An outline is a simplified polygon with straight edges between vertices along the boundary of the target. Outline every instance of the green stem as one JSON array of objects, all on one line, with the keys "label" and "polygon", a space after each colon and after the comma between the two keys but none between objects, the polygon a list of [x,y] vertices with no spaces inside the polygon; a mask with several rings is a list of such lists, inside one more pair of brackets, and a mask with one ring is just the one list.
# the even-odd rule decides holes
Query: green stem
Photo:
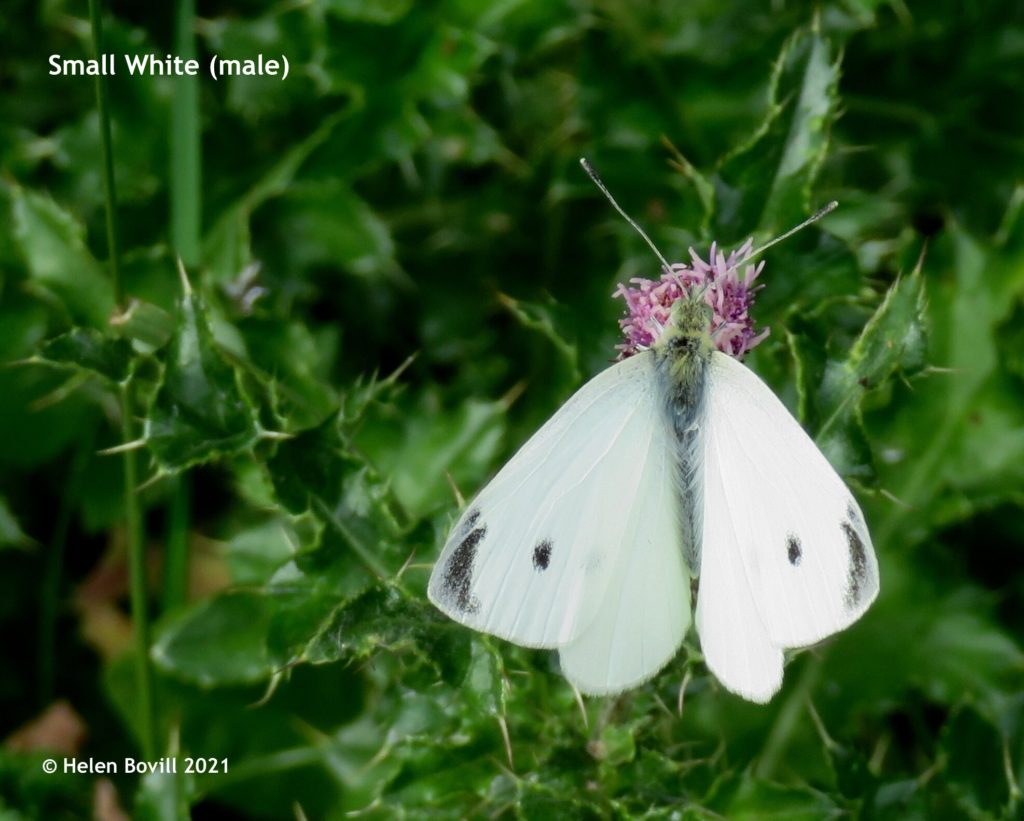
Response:
[{"label": "green stem", "polygon": [[[170,187],[171,244],[185,267],[197,267],[201,262],[201,153],[199,109],[199,77],[179,77],[175,79],[172,109]],[[164,570],[163,611],[171,610],[185,602],[187,594],[187,583],[189,571],[188,542],[190,484],[187,472],[173,478],[172,500],[167,537]],[[175,53],[184,60],[194,59],[196,51],[195,28],[195,0],[177,0],[175,7]]]},{"label": "green stem", "polygon": [[[117,196],[115,182],[111,130],[111,118],[109,113],[106,77],[101,74],[96,77],[96,89],[103,162],[103,176],[106,207],[106,228],[109,263],[116,301],[120,306],[123,301],[123,285],[120,272],[118,225],[116,207]],[[103,46],[101,14],[98,0],[89,0],[89,7],[95,57],[98,61],[102,58]]]},{"label": "green stem", "polygon": [[[124,454],[124,501],[130,571],[131,606],[134,628],[138,718],[142,751],[149,760],[155,755],[154,713],[152,694],[152,674],[149,657],[149,641],[148,600],[145,571],[145,551],[139,502],[136,490],[138,482],[135,452],[128,449]],[[106,224],[109,265],[116,298],[119,305],[123,305],[124,294],[120,268],[116,203],[117,199],[106,77],[99,75],[96,87],[103,160]],[[134,441],[134,392],[130,383],[121,387],[120,410],[122,421],[122,438],[125,443]],[[100,60],[103,53],[102,21],[99,0],[88,0],[95,57]]]},{"label": "green stem", "polygon": [[[124,453],[124,502],[129,558],[131,610],[135,645],[137,702],[140,738],[144,754],[151,760],[156,751],[152,690],[152,672],[149,657],[150,638],[145,559],[145,548],[137,489],[138,483],[136,452],[131,448]],[[133,410],[134,401],[132,385],[122,386],[121,398],[122,438],[125,443],[135,440]]]},{"label": "green stem", "polygon": [[[199,265],[201,250],[201,150],[199,116],[199,77],[175,77],[172,117],[170,185],[172,225],[171,230],[172,246],[187,268]],[[175,27],[175,53],[184,60],[194,59],[196,51],[194,28],[195,18],[195,0],[179,0],[176,4]]]},{"label": "green stem", "polygon": [[170,510],[164,573],[164,583],[162,609],[166,612],[174,609],[184,603],[187,597],[189,569],[188,540],[188,530],[190,515],[190,497],[191,485],[188,472],[175,477]]},{"label": "green stem", "polygon": [[53,534],[47,555],[41,590],[41,605],[39,625],[39,679],[38,698],[41,706],[46,706],[53,700],[55,688],[56,626],[60,601],[60,590],[66,543],[73,512],[79,497],[88,459],[94,448],[94,429],[91,425],[75,450],[56,517]]}]

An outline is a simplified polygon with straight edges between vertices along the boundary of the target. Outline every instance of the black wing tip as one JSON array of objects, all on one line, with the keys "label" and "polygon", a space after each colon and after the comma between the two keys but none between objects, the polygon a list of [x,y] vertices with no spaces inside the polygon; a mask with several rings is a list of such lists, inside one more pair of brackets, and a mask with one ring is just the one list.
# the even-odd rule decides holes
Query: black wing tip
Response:
[{"label": "black wing tip", "polygon": [[457,541],[457,545],[445,561],[440,570],[439,584],[435,590],[438,598],[442,598],[459,612],[470,614],[474,613],[480,608],[479,600],[471,594],[473,571],[478,547],[487,535],[487,524],[476,525],[480,518],[479,510],[471,509],[453,534],[451,541]]},{"label": "black wing tip", "polygon": [[[873,586],[877,594],[877,573],[872,573],[873,562],[869,561],[868,552],[871,548],[865,544],[858,529],[859,517],[851,515],[840,523],[840,528],[847,542],[849,558],[847,582],[844,600],[848,611],[856,610],[861,607],[862,601]],[[848,514],[855,513],[850,505]]]}]

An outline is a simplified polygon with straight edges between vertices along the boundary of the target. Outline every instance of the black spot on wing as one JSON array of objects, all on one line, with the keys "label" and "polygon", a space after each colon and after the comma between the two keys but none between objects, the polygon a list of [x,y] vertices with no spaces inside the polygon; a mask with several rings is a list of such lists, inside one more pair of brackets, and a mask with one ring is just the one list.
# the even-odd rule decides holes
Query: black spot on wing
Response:
[{"label": "black spot on wing", "polygon": [[541,571],[548,569],[553,544],[548,538],[538,543],[535,547],[533,553],[533,565],[536,570]]},{"label": "black spot on wing", "polygon": [[486,525],[473,528],[480,516],[479,511],[471,511],[459,531],[465,535],[451,555],[445,567],[443,579],[443,587],[454,599],[459,610],[469,613],[475,612],[479,607],[479,603],[471,594],[472,571],[478,546],[485,536],[487,530]]},{"label": "black spot on wing", "polygon": [[849,553],[849,564],[847,588],[845,598],[845,602],[848,609],[854,609],[859,603],[864,584],[867,580],[868,565],[866,550],[864,544],[852,522],[847,520],[842,522],[840,526],[847,541]]},{"label": "black spot on wing", "polygon": [[799,566],[802,556],[802,548],[799,539],[793,534],[788,534],[786,542],[788,559],[791,565],[795,566]]}]

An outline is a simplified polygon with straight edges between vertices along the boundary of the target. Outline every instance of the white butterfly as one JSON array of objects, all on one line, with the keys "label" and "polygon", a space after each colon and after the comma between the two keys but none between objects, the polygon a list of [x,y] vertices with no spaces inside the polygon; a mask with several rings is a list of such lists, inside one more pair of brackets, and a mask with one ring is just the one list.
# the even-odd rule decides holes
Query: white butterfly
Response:
[{"label": "white butterfly", "polygon": [[727,689],[752,701],[766,703],[782,684],[784,649],[810,645],[850,625],[865,612],[879,590],[878,566],[860,506],[826,459],[772,391],[747,366],[715,349],[708,332],[711,316],[702,294],[691,293],[673,304],[670,322],[650,349],[618,362],[585,384],[511,459],[462,512],[432,573],[428,590],[432,603],[458,622],[524,646],[558,649],[563,673],[584,694],[615,694],[650,679],[674,657],[691,623],[691,581],[697,578],[696,627],[706,664]]}]

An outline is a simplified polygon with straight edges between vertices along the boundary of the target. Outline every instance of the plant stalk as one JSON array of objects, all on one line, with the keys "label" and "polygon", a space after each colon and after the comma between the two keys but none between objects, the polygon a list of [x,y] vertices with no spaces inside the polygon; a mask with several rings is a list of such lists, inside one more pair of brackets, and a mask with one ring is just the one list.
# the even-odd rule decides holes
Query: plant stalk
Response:
[{"label": "plant stalk", "polygon": [[[199,265],[201,253],[201,152],[199,109],[199,77],[186,76],[175,78],[172,112],[170,185],[171,203],[171,239],[173,249],[188,269]],[[195,0],[177,0],[175,14],[175,53],[184,60],[194,59],[196,54],[195,27]]]},{"label": "plant stalk", "polygon": [[[150,638],[144,540],[140,507],[137,490],[138,482],[136,451],[132,449],[124,452],[124,499],[130,575],[130,599],[136,659],[137,714],[142,748],[148,759],[152,761],[156,753],[152,675],[149,653]],[[121,397],[122,437],[125,442],[134,441],[134,388],[130,383],[122,386]]]},{"label": "plant stalk", "polygon": [[[156,748],[154,726],[152,675],[149,656],[148,600],[145,569],[145,549],[139,500],[136,490],[138,483],[136,455],[133,449],[123,453],[125,522],[130,570],[130,595],[134,632],[137,694],[137,715],[141,746],[145,756],[152,761]],[[101,75],[95,79],[102,150],[108,260],[116,300],[119,306],[124,306],[124,293],[120,267],[117,214],[117,198],[106,78]],[[121,387],[120,408],[123,442],[134,441],[134,390],[130,382]],[[95,57],[101,59],[103,52],[102,22],[99,0],[88,0]]]},{"label": "plant stalk", "polygon": [[53,533],[47,554],[41,590],[41,605],[39,625],[39,670],[38,696],[40,707],[46,707],[53,700],[55,692],[56,646],[57,623],[59,614],[62,574],[68,534],[75,509],[80,495],[86,467],[90,456],[94,449],[94,427],[90,426],[76,448],[68,471],[65,487],[57,513]]},{"label": "plant stalk", "polygon": [[[172,111],[170,183],[171,237],[172,247],[185,268],[196,268],[201,262],[201,154],[198,77],[175,77]],[[191,483],[188,472],[173,477],[172,498],[166,541],[162,608],[165,612],[183,604],[187,597],[189,570],[188,539]],[[195,0],[177,0],[175,7],[175,53],[185,60],[194,59],[196,52],[195,23]]]},{"label": "plant stalk", "polygon": [[[123,286],[120,270],[118,225],[116,209],[117,196],[116,192],[111,133],[111,119],[109,111],[106,77],[99,73],[96,78],[96,91],[102,151],[104,189],[106,208],[106,231],[108,251],[108,260],[117,306],[123,306]],[[95,58],[101,60],[103,53],[102,24],[99,0],[89,0],[89,8]]]}]

